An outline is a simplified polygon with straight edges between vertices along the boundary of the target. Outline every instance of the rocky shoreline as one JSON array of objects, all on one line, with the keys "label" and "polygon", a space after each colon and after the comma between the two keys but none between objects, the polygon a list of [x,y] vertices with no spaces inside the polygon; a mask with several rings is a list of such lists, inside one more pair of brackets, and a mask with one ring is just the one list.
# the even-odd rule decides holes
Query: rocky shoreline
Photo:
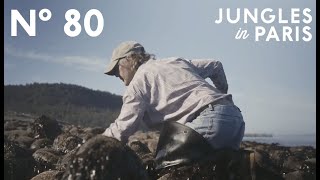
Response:
[{"label": "rocky shoreline", "polygon": [[[4,179],[12,179],[21,180],[25,179],[40,180],[67,179],[157,179],[165,180],[168,179],[216,179],[219,172],[215,163],[210,162],[180,166],[159,170],[154,170],[154,157],[160,132],[143,132],[139,131],[129,138],[128,144],[124,144],[112,138],[105,137],[100,135],[104,130],[103,128],[83,128],[76,126],[59,122],[46,116],[41,116],[22,120],[15,118],[4,118]],[[250,160],[251,171],[248,171],[248,179],[254,177],[258,180],[263,179],[284,179],[288,180],[309,179],[316,179],[316,149],[308,146],[286,147],[275,144],[267,144],[243,141],[240,148],[252,153],[249,156],[253,155],[255,161]],[[254,165],[254,174],[251,170]]]}]

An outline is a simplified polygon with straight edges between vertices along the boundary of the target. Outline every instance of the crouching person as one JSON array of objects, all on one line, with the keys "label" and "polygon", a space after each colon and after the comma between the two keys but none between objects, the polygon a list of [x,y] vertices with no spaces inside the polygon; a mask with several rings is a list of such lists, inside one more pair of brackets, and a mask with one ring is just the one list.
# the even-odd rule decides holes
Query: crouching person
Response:
[{"label": "crouching person", "polygon": [[[117,77],[122,80],[127,87],[123,97],[123,104],[118,118],[104,131],[103,135],[115,138],[124,142],[138,129],[141,122],[151,127],[158,127],[163,126],[158,145],[156,157],[158,168],[164,168],[170,166],[194,161],[203,158],[203,155],[219,149],[225,149],[238,150],[244,134],[245,128],[245,124],[240,110],[234,103],[231,94],[228,94],[228,85],[225,73],[222,65],[220,61],[209,59],[196,59],[190,60],[176,57],[161,59],[155,59],[154,56],[146,52],[144,48],[140,43],[133,41],[127,41],[120,44],[113,52],[110,62],[105,71],[105,74]],[[204,79],[208,78],[213,82],[213,86]]]}]

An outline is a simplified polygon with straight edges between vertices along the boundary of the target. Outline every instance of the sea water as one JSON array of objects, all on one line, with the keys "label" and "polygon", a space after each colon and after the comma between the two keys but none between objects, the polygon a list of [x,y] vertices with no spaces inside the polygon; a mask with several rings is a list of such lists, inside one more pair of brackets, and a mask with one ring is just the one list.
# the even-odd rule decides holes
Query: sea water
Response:
[{"label": "sea water", "polygon": [[253,141],[261,143],[265,143],[269,144],[274,143],[278,143],[279,145],[292,147],[295,146],[311,146],[315,148],[316,148],[316,134],[275,134],[271,137],[245,137],[244,136],[243,141]]}]

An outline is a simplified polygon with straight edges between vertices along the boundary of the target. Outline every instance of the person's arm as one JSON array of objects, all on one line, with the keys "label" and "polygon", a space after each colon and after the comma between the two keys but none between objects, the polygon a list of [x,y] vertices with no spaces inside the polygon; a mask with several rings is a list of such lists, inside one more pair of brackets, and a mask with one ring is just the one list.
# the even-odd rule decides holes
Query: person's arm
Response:
[{"label": "person's arm", "polygon": [[190,63],[194,65],[197,72],[202,78],[207,79],[205,78],[210,78],[213,83],[218,90],[224,93],[227,93],[228,91],[228,85],[225,73],[221,62],[220,61],[212,60],[195,59],[193,60],[189,60]]},{"label": "person's arm", "polygon": [[144,101],[140,96],[135,93],[128,94],[123,96],[123,103],[120,114],[114,123],[110,124],[110,126],[104,131],[103,135],[116,138],[117,139],[121,141],[126,142],[129,136],[133,134],[137,129],[142,118],[143,118],[145,110],[145,105]]}]

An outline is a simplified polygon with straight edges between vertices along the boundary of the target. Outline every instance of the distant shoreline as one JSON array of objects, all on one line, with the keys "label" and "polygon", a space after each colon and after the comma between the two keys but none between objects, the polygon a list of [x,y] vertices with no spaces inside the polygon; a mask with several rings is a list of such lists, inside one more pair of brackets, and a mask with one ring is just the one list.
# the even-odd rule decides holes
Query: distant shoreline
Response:
[{"label": "distant shoreline", "polygon": [[272,134],[262,133],[248,133],[243,135],[245,136],[243,137],[273,137],[273,135]]},{"label": "distant shoreline", "polygon": [[316,148],[316,135],[314,134],[307,135],[295,134],[287,135],[275,134],[271,134],[273,135],[272,137],[260,136],[244,136],[243,141],[253,141],[263,143],[271,144],[276,143],[283,146],[291,146],[289,147],[298,146],[311,146],[315,148]]}]

